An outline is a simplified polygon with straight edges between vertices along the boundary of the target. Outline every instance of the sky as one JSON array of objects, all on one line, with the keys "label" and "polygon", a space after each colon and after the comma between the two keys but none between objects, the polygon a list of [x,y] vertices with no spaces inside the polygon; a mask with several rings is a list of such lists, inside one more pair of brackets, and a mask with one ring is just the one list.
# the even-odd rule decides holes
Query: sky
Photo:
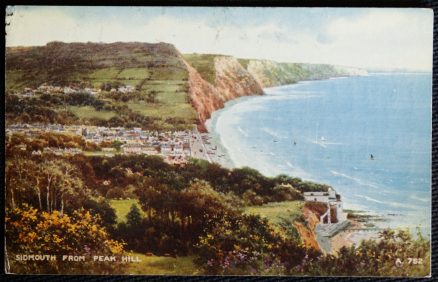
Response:
[{"label": "sky", "polygon": [[433,37],[433,13],[431,9],[385,8],[259,8],[191,7],[95,7],[15,6],[6,10],[14,14],[7,17],[6,22],[11,23],[6,28],[6,46],[40,46],[52,41],[75,42],[165,42],[173,44],[182,53],[207,53],[231,55],[241,58],[268,59],[283,62],[324,63],[373,69],[402,69],[428,71],[432,71]]}]

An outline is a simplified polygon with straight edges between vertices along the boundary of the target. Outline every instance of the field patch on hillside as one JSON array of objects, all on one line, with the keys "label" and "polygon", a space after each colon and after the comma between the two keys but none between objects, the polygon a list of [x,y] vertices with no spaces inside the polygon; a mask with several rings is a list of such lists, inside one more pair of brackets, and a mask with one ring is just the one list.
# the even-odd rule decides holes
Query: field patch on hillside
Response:
[{"label": "field patch on hillside", "polygon": [[78,117],[82,119],[90,119],[95,118],[103,120],[108,120],[113,117],[117,115],[118,114],[112,111],[97,111],[94,107],[88,106],[69,106],[68,109],[74,114]]}]

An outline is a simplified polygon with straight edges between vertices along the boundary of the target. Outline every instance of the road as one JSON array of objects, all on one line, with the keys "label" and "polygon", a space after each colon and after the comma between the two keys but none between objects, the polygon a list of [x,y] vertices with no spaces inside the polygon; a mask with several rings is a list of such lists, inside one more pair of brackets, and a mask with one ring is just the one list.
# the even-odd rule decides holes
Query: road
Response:
[{"label": "road", "polygon": [[202,159],[209,161],[211,163],[212,161],[210,157],[207,152],[207,149],[202,138],[200,134],[197,130],[196,130],[191,133],[190,140],[190,144],[191,156],[195,158]]}]

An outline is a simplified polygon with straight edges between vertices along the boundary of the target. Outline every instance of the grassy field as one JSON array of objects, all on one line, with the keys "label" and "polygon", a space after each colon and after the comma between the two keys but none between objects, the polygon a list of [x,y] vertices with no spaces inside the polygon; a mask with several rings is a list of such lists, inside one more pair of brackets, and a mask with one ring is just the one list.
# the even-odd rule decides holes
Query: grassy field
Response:
[{"label": "grassy field", "polygon": [[122,200],[110,200],[110,204],[113,209],[115,210],[117,218],[117,222],[121,222],[126,221],[126,216],[129,212],[132,205],[135,204],[137,205],[139,209],[141,214],[144,216],[144,215],[143,211],[142,211],[137,199],[124,199]]},{"label": "grassy field", "polygon": [[196,118],[196,111],[192,108],[190,104],[184,103],[177,103],[173,104],[163,103],[158,103],[152,104],[154,103],[136,102],[129,102],[125,104],[132,110],[146,116],[159,117],[176,117],[186,119],[187,121],[192,120]]},{"label": "grassy field", "polygon": [[[157,68],[127,68],[123,69],[111,68],[100,69],[93,72],[90,76],[93,85],[99,86],[104,82],[113,81],[117,81],[126,85],[137,86],[141,85],[141,92],[144,96],[153,91],[157,92],[156,99],[156,103],[148,103],[140,101],[131,101],[126,103],[120,102],[115,102],[120,105],[126,105],[132,110],[145,116],[162,118],[162,126],[172,128],[172,125],[165,123],[165,118],[178,118],[183,119],[188,126],[194,123],[197,115],[190,103],[187,91],[187,82],[185,81],[187,74],[185,70],[171,66]],[[105,115],[98,116],[85,108],[82,107],[79,109],[72,108],[72,112],[79,117],[96,117],[104,119]]]},{"label": "grassy field", "polygon": [[248,59],[238,59],[238,61],[242,66],[244,69],[247,69],[248,65],[250,60]]},{"label": "grassy field", "polygon": [[183,86],[186,84],[180,81],[173,82],[161,81],[152,81],[154,82],[147,81],[144,85],[143,83],[142,90],[145,91],[153,91],[167,93],[172,94],[176,92],[185,92],[186,94],[186,87]]},{"label": "grassy field", "polygon": [[146,78],[150,76],[150,71],[146,68],[126,68],[128,69],[124,69],[118,73],[117,78],[120,79],[128,79],[141,80]]},{"label": "grassy field", "polygon": [[126,272],[128,274],[167,275],[197,275],[201,274],[193,262],[193,257],[189,256],[185,257],[180,257],[176,258],[159,256],[146,256],[142,254],[137,253],[130,254],[128,255],[136,256],[142,261],[138,263],[130,263]]},{"label": "grassy field", "polygon": [[89,78],[91,79],[104,80],[110,80],[116,78],[117,74],[121,71],[119,69],[114,67],[109,67],[111,68],[104,68],[95,70],[89,74]]},{"label": "grassy field", "polygon": [[96,151],[83,151],[83,154],[87,156],[106,156],[120,154],[120,152],[112,152]]},{"label": "grassy field", "polygon": [[249,214],[257,214],[263,217],[266,217],[270,221],[275,224],[279,223],[282,217],[294,217],[294,215],[298,215],[302,214],[302,208],[305,202],[301,201],[288,201],[284,202],[280,202],[270,203],[260,206],[250,206],[245,208],[244,213]]},{"label": "grassy field", "polygon": [[217,55],[203,54],[184,54],[183,56],[186,61],[201,74],[202,78],[208,82],[214,85],[215,83],[216,73],[214,64],[214,60]]},{"label": "grassy field", "polygon": [[187,79],[188,75],[188,73],[186,69],[176,67],[171,64],[176,64],[176,62],[171,62],[171,60],[168,61],[166,67],[157,67],[152,69],[151,73],[149,78],[152,80],[175,80],[182,81]]},{"label": "grassy field", "polygon": [[79,118],[84,119],[96,118],[104,120],[108,120],[113,117],[117,115],[115,112],[111,111],[97,111],[94,107],[88,106],[69,106],[68,109]]},{"label": "grassy field", "polygon": [[158,93],[157,98],[157,99],[160,103],[172,105],[181,104],[188,104],[188,101],[187,94],[183,92],[176,92],[174,93]]},{"label": "grassy field", "polygon": [[16,70],[14,71],[7,71],[5,77],[6,89],[11,90],[16,90],[22,88],[24,84],[22,80],[23,72],[23,71]]}]

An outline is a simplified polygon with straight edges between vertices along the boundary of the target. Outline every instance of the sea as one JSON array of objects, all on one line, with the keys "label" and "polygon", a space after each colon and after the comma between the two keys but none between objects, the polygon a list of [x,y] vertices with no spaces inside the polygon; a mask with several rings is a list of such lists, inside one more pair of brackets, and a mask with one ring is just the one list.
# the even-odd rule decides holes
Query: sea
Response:
[{"label": "sea", "polygon": [[378,227],[420,229],[423,235],[430,236],[431,204],[431,118],[432,73],[371,73],[367,76],[343,77],[317,81],[307,81],[289,85],[264,89],[266,95],[244,97],[228,102],[225,108],[214,113],[208,124],[209,133],[225,150],[234,167],[250,166],[269,176],[284,174],[330,185],[342,196],[344,208],[359,211],[382,219],[375,222]]}]

